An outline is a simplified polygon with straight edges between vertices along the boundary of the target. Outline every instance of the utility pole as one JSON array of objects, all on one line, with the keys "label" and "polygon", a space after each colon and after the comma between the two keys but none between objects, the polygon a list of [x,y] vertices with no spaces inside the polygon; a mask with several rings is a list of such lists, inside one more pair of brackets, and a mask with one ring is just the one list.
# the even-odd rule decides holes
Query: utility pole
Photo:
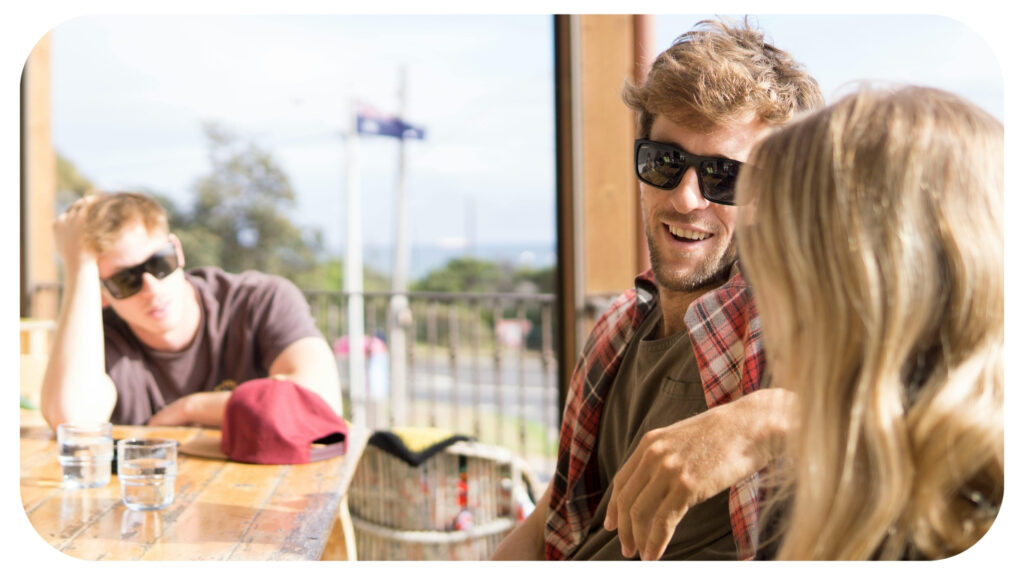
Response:
[{"label": "utility pole", "polygon": [[[399,169],[395,202],[395,233],[392,290],[394,294],[389,303],[388,327],[389,331],[388,337],[392,427],[406,425],[407,411],[407,371],[406,330],[412,322],[412,316],[406,294],[408,287],[409,250],[407,233],[408,225],[406,190],[406,172],[405,137],[399,137]],[[402,66],[399,76],[399,118],[404,120],[406,116],[406,68]]]},{"label": "utility pole", "polygon": [[467,244],[467,255],[474,258],[478,257],[477,250],[476,217],[476,204],[475,197],[467,194],[464,198],[464,233]]},{"label": "utility pole", "polygon": [[346,140],[347,177],[346,204],[347,230],[345,266],[345,282],[344,291],[348,293],[347,312],[350,399],[352,403],[353,424],[366,426],[366,371],[365,367],[363,272],[361,221],[361,192],[359,186],[359,142],[358,123],[355,105],[352,105],[352,125]]}]

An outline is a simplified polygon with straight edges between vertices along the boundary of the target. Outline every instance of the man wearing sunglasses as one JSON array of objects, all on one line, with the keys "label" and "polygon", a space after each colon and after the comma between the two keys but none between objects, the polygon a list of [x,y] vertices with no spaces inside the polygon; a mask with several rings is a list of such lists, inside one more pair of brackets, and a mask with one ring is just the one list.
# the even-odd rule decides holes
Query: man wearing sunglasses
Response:
[{"label": "man wearing sunglasses", "polygon": [[786,435],[789,397],[781,390],[759,389],[763,362],[756,313],[739,269],[734,231],[736,226],[734,182],[757,138],[801,112],[824,104],[818,85],[788,54],[771,46],[746,22],[705,21],[680,38],[656,59],[644,85],[627,84],[623,99],[637,115],[637,135],[631,160],[639,181],[641,204],[652,269],[637,277],[634,288],[617,299],[594,326],[570,383],[563,420],[556,472],[534,512],[500,544],[494,559],[750,559],[757,549],[758,510],[755,474],[771,460],[772,444]]},{"label": "man wearing sunglasses", "polygon": [[268,377],[291,380],[319,394],[336,412],[341,413],[340,381],[333,353],[315,324],[303,294],[287,280],[253,271],[233,275],[212,267],[184,271],[184,256],[179,239],[169,232],[166,213],[155,201],[139,193],[93,195],[77,201],[53,223],[57,248],[65,267],[65,282],[60,315],[41,394],[41,412],[52,428],[64,421],[110,421],[120,424],[219,426],[232,388],[249,380]]}]

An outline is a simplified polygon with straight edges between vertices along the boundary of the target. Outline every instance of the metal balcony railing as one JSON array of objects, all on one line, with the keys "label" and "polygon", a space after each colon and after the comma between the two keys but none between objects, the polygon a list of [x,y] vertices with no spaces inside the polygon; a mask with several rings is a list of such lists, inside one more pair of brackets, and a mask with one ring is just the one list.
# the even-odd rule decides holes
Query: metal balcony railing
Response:
[{"label": "metal balcony railing", "polygon": [[[362,292],[364,309],[366,376],[363,390],[352,390],[348,367],[347,306],[353,294],[334,291],[304,291],[317,322],[338,356],[346,414],[377,428],[409,426],[441,427],[517,451],[542,476],[549,475],[554,466],[559,423],[557,369],[554,347],[555,298],[552,294],[391,292]],[[389,334],[402,329],[405,344],[403,369],[391,369],[399,359],[390,355]],[[394,298],[405,296],[411,313],[400,327],[390,310]],[[405,371],[405,383],[393,381],[395,373]],[[396,402],[404,403],[407,408],[396,410]]]}]

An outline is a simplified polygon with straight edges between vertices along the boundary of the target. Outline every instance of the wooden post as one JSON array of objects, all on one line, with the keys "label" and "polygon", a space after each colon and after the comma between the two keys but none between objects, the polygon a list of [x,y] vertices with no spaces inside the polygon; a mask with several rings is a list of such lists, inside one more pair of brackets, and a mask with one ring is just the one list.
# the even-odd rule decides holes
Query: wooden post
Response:
[{"label": "wooden post", "polygon": [[[51,129],[50,36],[46,35],[36,44],[27,61],[22,74],[21,145],[22,154],[21,175],[21,316],[53,320],[57,317],[58,303],[57,283],[58,279],[56,250],[51,227],[56,214],[56,156],[52,146]],[[35,288],[41,285],[53,288],[36,293]]]},{"label": "wooden post", "polygon": [[558,312],[559,408],[561,414],[572,370],[592,326],[586,320],[586,299],[595,294],[616,294],[631,287],[634,276],[648,266],[648,259],[632,159],[632,143],[635,138],[635,117],[620,98],[626,80],[637,81],[646,70],[653,49],[651,17],[628,15],[568,15],[555,17],[558,261],[558,290],[561,308]]}]

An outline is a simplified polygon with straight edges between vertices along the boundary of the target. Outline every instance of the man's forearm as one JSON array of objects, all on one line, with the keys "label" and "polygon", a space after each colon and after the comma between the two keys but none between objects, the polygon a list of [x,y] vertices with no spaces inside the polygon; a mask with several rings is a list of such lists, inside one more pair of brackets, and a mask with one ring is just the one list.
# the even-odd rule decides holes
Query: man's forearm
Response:
[{"label": "man's forearm", "polygon": [[491,560],[544,560],[544,528],[549,505],[551,485],[550,484],[530,515],[502,540],[492,556]]},{"label": "man's forearm", "polygon": [[44,418],[50,426],[55,428],[59,423],[70,420],[93,421],[108,421],[116,402],[116,390],[106,373],[103,342],[102,312],[99,281],[95,260],[87,259],[69,270],[59,318],[41,391],[41,408]]},{"label": "man's forearm", "polygon": [[225,408],[231,396],[231,391],[216,391],[212,392],[198,392],[181,397],[168,405],[152,416],[146,424],[152,426],[175,426],[198,425],[216,428],[222,426]]},{"label": "man's forearm", "polygon": [[269,368],[269,376],[279,379],[289,379],[321,396],[335,412],[340,415],[342,410],[340,379],[335,358],[326,341],[319,337],[308,337],[293,342],[275,359]]},{"label": "man's forearm", "polygon": [[757,459],[766,464],[780,454],[787,436],[792,426],[794,396],[791,391],[777,388],[769,388],[750,393],[733,402],[732,406],[739,411],[734,420],[746,428],[753,446],[758,453]]}]

